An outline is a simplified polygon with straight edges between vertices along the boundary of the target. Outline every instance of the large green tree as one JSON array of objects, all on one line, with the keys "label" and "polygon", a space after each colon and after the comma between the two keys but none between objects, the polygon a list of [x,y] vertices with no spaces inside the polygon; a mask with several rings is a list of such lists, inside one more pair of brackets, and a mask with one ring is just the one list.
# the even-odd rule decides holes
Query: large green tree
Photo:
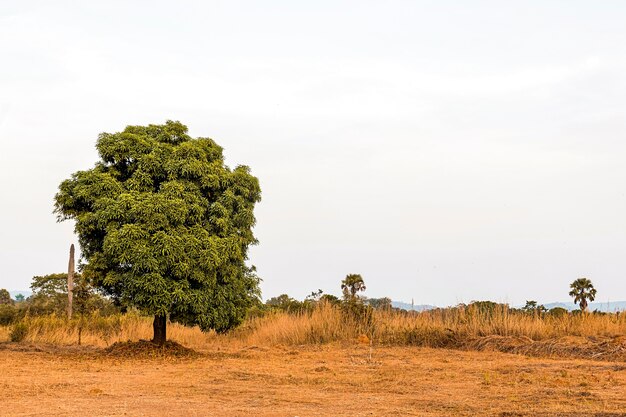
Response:
[{"label": "large green tree", "polygon": [[257,243],[252,231],[255,221],[253,210],[261,195],[258,181],[245,165],[231,169],[225,165],[222,148],[209,138],[191,138],[187,133],[187,127],[178,122],[167,121],[164,125],[128,126],[121,133],[101,133],[96,146],[100,159],[91,170],[77,172],[69,179],[62,182],[55,198],[55,207],[59,220],[74,219],[85,264],[82,271],[95,287],[124,305],[134,306],[154,316],[154,343],[165,343],[167,319],[187,325],[197,325],[203,330],[226,331],[241,322],[248,308],[259,296],[259,280],[252,269],[246,266],[249,245]]}]

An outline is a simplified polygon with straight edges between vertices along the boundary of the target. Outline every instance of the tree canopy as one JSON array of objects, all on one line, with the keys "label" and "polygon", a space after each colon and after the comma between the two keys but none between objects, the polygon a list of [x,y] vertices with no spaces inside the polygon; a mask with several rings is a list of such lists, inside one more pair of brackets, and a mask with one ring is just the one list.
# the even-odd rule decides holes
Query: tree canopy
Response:
[{"label": "tree canopy", "polygon": [[[30,287],[33,293],[29,299],[28,308],[34,314],[47,314],[54,313],[62,315],[67,313],[68,303],[67,273],[55,273],[46,275],[33,277]],[[81,278],[81,274],[76,274],[75,278],[78,282]]]},{"label": "tree canopy", "polygon": [[342,280],[341,287],[345,301],[358,299],[357,293],[367,290],[363,278],[358,274],[348,274],[344,280]]},{"label": "tree canopy", "polygon": [[128,126],[121,133],[100,133],[96,146],[100,159],[92,169],[75,173],[60,184],[55,200],[55,209],[59,220],[74,219],[84,260],[83,273],[95,287],[124,305],[134,306],[155,316],[155,342],[165,342],[165,318],[187,325],[197,325],[204,330],[226,331],[241,322],[249,305],[259,296],[259,281],[252,268],[246,267],[249,246],[257,243],[252,231],[255,221],[253,210],[261,195],[258,179],[251,174],[247,165],[231,169],[225,165],[222,148],[210,138],[191,138],[187,133],[187,127],[178,122],[168,121],[164,125]]},{"label": "tree canopy", "polygon": [[586,278],[578,278],[570,284],[571,291],[569,293],[570,296],[574,298],[575,303],[579,304],[580,310],[584,312],[587,309],[588,303],[594,301],[597,291],[590,280]]},{"label": "tree canopy", "polygon": [[11,297],[9,292],[5,289],[0,289],[0,304],[12,305],[15,303],[14,302]]}]

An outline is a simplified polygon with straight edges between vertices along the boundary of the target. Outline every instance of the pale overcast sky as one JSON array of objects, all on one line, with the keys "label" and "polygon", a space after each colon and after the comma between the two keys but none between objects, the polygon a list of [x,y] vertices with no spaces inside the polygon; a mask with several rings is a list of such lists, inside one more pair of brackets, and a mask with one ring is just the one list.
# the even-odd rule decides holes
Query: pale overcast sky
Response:
[{"label": "pale overcast sky", "polygon": [[259,245],[251,250],[251,262],[258,267],[265,299],[285,292],[299,299],[319,288],[338,295],[340,281],[347,273],[361,273],[369,296],[440,305],[486,299],[519,304],[530,298],[543,302],[568,299],[568,283],[583,275],[595,282],[599,301],[626,300],[626,2],[620,1],[284,1],[0,1],[0,185],[2,192],[0,246],[0,288],[28,289],[32,276],[66,270],[69,244],[76,241],[71,222],[56,224],[52,202],[59,183],[77,170],[90,168],[96,160],[95,143],[99,132],[117,132],[129,124],[161,123],[170,118],[188,124],[192,136],[210,136],[224,147],[228,165],[247,164],[260,180],[264,197],[257,210]]}]

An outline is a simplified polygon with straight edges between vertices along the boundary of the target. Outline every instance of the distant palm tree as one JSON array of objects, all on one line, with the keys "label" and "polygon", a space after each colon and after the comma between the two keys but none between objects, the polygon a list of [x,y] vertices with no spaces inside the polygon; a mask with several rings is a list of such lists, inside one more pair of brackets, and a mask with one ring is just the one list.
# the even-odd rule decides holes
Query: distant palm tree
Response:
[{"label": "distant palm tree", "polygon": [[571,283],[570,286],[571,290],[568,294],[574,298],[574,303],[578,304],[582,312],[586,311],[588,305],[588,301],[592,302],[595,298],[596,292],[597,292],[590,280],[586,278],[580,278]]},{"label": "distant palm tree", "polygon": [[365,290],[366,288],[362,277],[358,274],[348,274],[342,282],[341,287],[345,301],[353,301],[357,299],[357,293]]}]

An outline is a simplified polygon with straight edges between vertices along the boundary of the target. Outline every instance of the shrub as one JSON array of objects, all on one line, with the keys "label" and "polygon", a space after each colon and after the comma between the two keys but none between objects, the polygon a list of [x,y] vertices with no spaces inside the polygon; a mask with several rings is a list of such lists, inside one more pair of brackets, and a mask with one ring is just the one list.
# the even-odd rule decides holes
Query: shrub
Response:
[{"label": "shrub", "polygon": [[17,322],[13,327],[10,333],[10,340],[13,342],[21,342],[27,337],[29,330],[28,326],[25,323],[21,322]]},{"label": "shrub", "polygon": [[568,310],[564,308],[560,307],[555,307],[551,309],[548,312],[549,315],[555,317],[563,317],[568,315]]},{"label": "shrub", "polygon": [[17,315],[17,308],[12,305],[8,304],[0,304],[0,325],[6,326],[12,323],[15,319]]}]

